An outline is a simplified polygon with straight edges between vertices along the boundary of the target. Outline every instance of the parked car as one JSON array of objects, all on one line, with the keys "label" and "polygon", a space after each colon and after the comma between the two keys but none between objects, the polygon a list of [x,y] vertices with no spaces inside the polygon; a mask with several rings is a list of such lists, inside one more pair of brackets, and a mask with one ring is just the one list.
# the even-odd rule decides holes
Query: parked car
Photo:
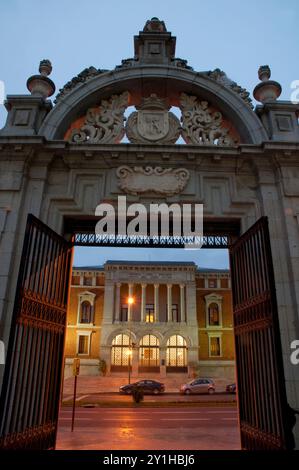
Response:
[{"label": "parked car", "polygon": [[120,390],[120,393],[130,394],[132,393],[132,389],[137,386],[141,388],[142,388],[144,394],[152,394],[157,395],[163,393],[165,390],[165,386],[164,384],[154,380],[142,380],[137,382],[130,384],[125,385],[120,387],[119,392]]},{"label": "parked car", "polygon": [[187,395],[192,394],[197,394],[206,393],[213,394],[215,391],[215,385],[213,381],[213,380],[206,378],[197,378],[185,384],[182,384],[180,388],[180,393]]},{"label": "parked car", "polygon": [[227,393],[236,393],[236,383],[232,383],[232,384],[227,385],[226,390]]}]

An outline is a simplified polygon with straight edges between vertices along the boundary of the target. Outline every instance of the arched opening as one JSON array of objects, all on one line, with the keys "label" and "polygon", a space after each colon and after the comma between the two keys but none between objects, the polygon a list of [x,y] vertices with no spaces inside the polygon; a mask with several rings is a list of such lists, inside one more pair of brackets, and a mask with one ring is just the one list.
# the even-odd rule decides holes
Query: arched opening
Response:
[{"label": "arched opening", "polygon": [[159,372],[159,344],[160,346],[159,340],[155,335],[149,334],[142,337],[140,341],[139,348],[139,372]]},{"label": "arched opening", "polygon": [[126,334],[119,334],[112,340],[111,357],[111,371],[121,371],[127,369],[129,365],[130,355],[131,354],[130,337]]},{"label": "arched opening", "polygon": [[174,335],[169,338],[167,342],[166,359],[166,368],[167,372],[187,372],[187,345],[186,341],[184,337],[180,335]]}]

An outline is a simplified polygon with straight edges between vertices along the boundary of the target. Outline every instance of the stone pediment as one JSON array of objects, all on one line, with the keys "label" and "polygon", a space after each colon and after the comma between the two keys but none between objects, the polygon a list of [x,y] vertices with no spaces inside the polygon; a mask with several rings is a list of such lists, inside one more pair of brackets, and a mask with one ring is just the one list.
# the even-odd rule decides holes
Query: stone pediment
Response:
[{"label": "stone pediment", "polygon": [[125,165],[120,167],[115,171],[118,178],[118,185],[121,190],[128,194],[134,195],[150,193],[167,196],[171,196],[182,192],[186,186],[190,178],[190,174],[188,170],[184,168],[168,168],[164,169],[160,167],[153,167],[149,166],[145,167],[130,167]]}]

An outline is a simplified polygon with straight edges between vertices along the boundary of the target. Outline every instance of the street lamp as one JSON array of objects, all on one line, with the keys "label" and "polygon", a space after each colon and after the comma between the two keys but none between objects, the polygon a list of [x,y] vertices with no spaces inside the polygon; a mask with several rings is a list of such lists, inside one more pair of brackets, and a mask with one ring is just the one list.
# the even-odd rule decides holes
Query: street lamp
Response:
[{"label": "street lamp", "polygon": [[129,296],[127,301],[128,305],[128,317],[129,335],[129,342],[128,361],[128,382],[130,385],[131,373],[131,366],[132,348],[131,335],[130,324],[131,314],[129,317],[129,313],[130,305],[131,307],[134,303],[134,298],[133,296]]}]

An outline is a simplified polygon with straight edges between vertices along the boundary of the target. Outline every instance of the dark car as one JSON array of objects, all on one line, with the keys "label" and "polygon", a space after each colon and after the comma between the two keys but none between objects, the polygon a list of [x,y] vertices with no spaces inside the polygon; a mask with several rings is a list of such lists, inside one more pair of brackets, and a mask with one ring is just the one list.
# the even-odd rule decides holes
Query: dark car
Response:
[{"label": "dark car", "polygon": [[236,383],[232,383],[232,384],[227,385],[226,390],[227,393],[236,393]]},{"label": "dark car", "polygon": [[154,380],[142,380],[137,382],[130,384],[125,385],[120,387],[119,391],[121,392],[119,393],[131,394],[134,387],[138,387],[141,388],[144,394],[154,394],[156,395],[164,392],[165,390],[165,386],[164,384]]}]

